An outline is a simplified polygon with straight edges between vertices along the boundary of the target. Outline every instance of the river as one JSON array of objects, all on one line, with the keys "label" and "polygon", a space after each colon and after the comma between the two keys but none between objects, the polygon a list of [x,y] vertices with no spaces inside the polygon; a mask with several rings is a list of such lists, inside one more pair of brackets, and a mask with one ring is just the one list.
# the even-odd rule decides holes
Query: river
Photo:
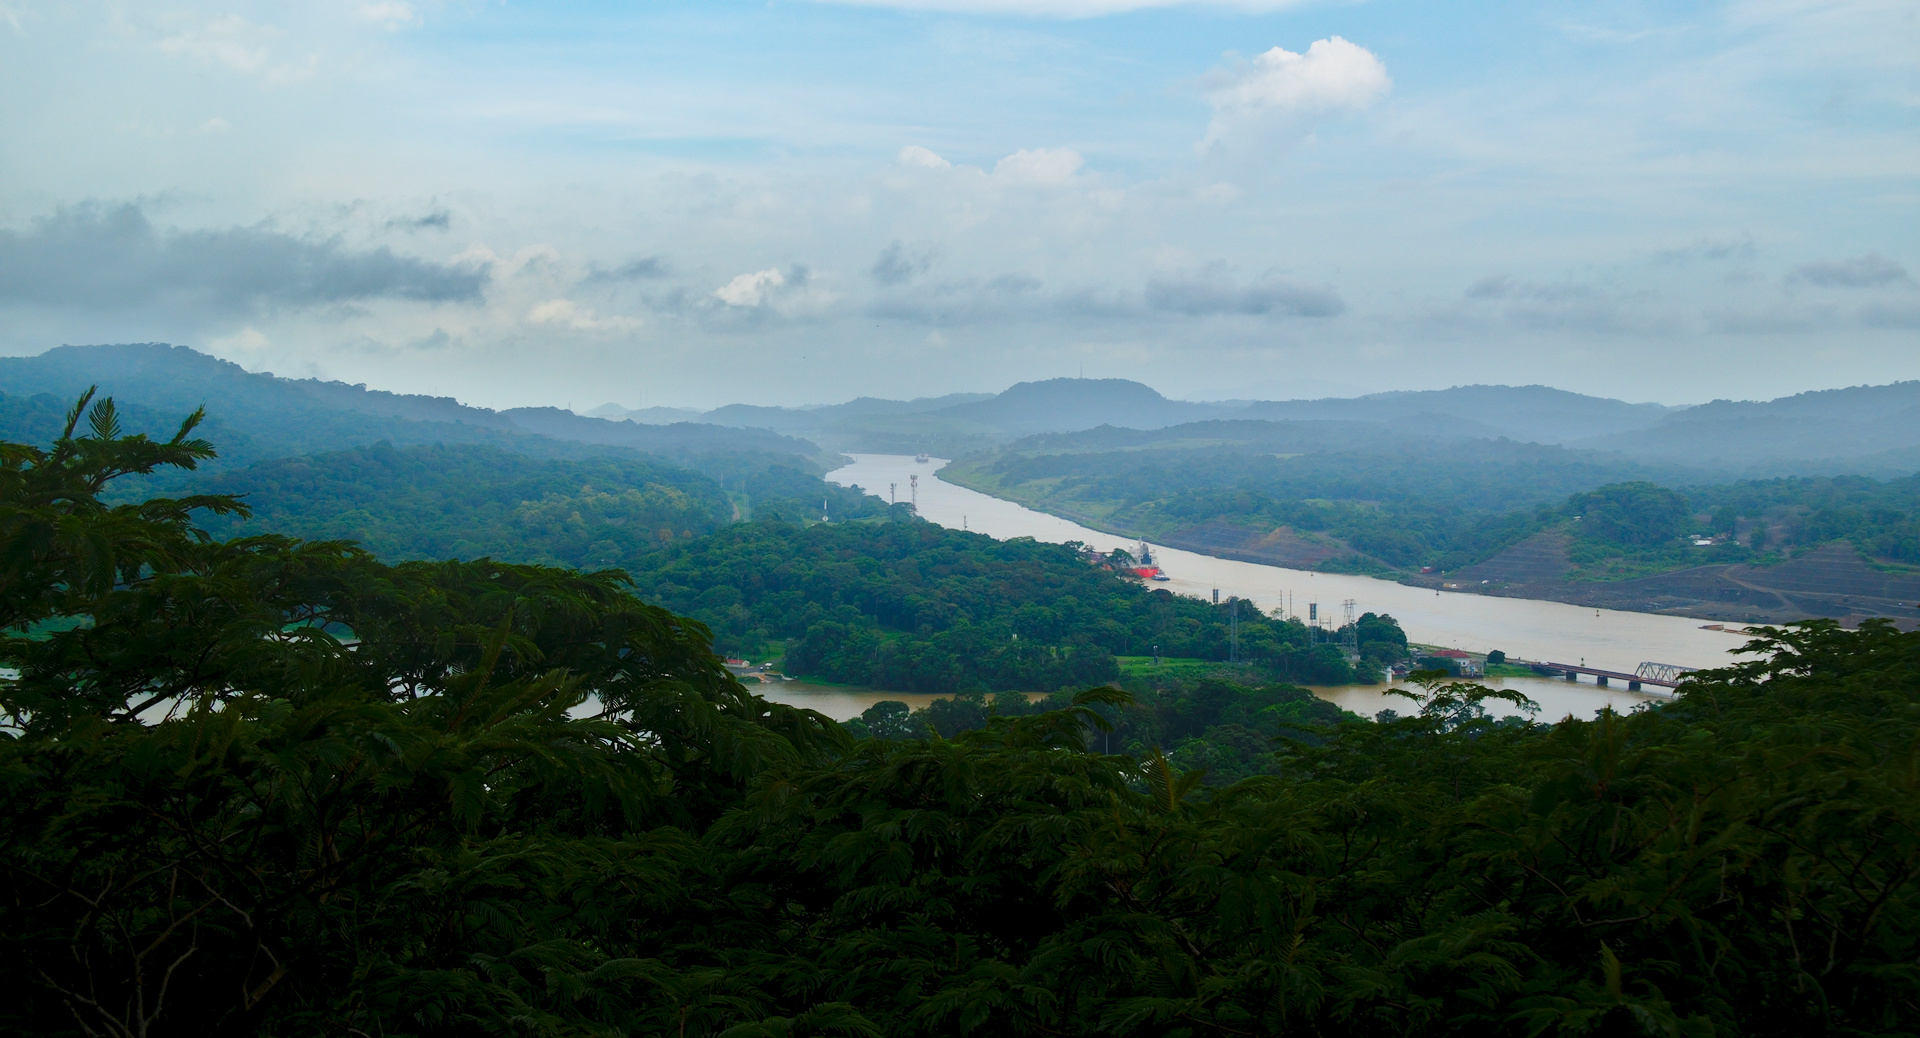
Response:
[{"label": "river", "polygon": [[[1156,586],[1202,598],[1238,596],[1258,604],[1264,612],[1307,616],[1311,602],[1338,625],[1344,600],[1354,600],[1357,612],[1391,613],[1414,642],[1481,652],[1499,649],[1511,657],[1571,663],[1630,673],[1643,660],[1698,668],[1727,665],[1745,638],[1706,628],[1702,619],[1590,608],[1555,602],[1431,591],[1373,578],[1311,572],[1229,560],[1151,544],[1155,560],[1171,579]],[[828,480],[888,497],[890,483],[898,500],[909,501],[917,475],[917,512],[930,522],[1004,539],[1025,536],[1048,542],[1082,541],[1104,552],[1138,543],[937,479],[942,458],[922,463],[907,455],[851,455],[852,463],[827,475]],[[1624,711],[1652,697],[1610,687],[1543,678],[1496,678],[1488,683],[1520,689],[1541,704],[1541,719],[1590,715],[1605,705]],[[875,700],[917,698],[896,694],[767,686],[768,698],[820,708],[836,717],[852,716]],[[1407,700],[1383,696],[1384,685],[1315,689],[1318,694],[1366,716],[1389,706],[1406,712]]]}]

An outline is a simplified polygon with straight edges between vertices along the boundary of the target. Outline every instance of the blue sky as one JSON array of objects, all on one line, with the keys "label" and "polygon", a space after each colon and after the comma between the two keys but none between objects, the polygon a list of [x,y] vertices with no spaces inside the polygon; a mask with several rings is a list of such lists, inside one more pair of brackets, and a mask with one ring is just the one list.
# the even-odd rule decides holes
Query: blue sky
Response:
[{"label": "blue sky", "polygon": [[975,2],[547,4],[377,1],[206,4],[0,3],[0,350],[28,354],[63,342],[181,341],[260,369],[452,395],[484,405],[803,403],[997,388],[1070,373],[1133,377],[1188,399],[1285,398],[1484,382],[1534,383],[1668,404],[1920,377],[1920,6],[1909,2],[1593,4]]}]

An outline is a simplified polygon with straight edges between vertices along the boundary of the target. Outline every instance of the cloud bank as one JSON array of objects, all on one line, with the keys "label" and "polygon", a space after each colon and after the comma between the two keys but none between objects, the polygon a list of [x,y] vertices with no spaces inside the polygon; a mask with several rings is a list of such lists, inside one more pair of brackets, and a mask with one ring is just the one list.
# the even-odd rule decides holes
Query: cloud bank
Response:
[{"label": "cloud bank", "polygon": [[85,311],[168,310],[217,317],[381,299],[464,304],[479,301],[489,278],[483,269],[434,263],[400,255],[387,248],[351,250],[338,239],[308,240],[260,226],[188,231],[157,229],[138,206],[127,204],[104,209],[88,206],[63,209],[21,231],[0,231],[0,302]]}]

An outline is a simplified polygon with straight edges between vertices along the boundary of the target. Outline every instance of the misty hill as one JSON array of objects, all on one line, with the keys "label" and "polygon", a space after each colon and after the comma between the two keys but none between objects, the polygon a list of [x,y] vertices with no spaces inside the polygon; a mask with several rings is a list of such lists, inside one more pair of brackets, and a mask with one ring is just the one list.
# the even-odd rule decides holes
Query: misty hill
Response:
[{"label": "misty hill", "polygon": [[991,447],[1034,433],[1077,431],[1107,425],[1143,429],[1230,415],[1234,408],[1169,400],[1148,386],[1125,379],[1060,379],[1020,383],[999,394],[956,394],[905,401],[860,398],[841,405],[801,408],[730,405],[700,415],[703,422],[770,429],[806,436],[836,450],[910,453],[925,450],[950,456]]},{"label": "misty hill", "polygon": [[[1131,380],[1061,378],[1016,384],[998,395],[951,395],[905,402],[863,398],[833,407],[785,408],[732,405],[701,414],[702,422],[762,428],[808,437],[832,449],[880,452],[928,451],[952,456],[999,447],[1027,435],[1084,431],[1102,426],[1151,431],[1201,421],[1238,419],[1365,423],[1411,435],[1446,440],[1508,438],[1524,442],[1560,444],[1649,428],[1678,409],[1588,396],[1541,386],[1466,386],[1434,391],[1382,393],[1361,398],[1213,403],[1172,400],[1148,386]],[[613,418],[616,407],[594,411]]]},{"label": "misty hill", "polygon": [[630,409],[614,403],[607,403],[583,413],[587,416],[614,421],[630,421],[642,424],[670,424],[699,420],[702,413],[699,409],[658,406]]},{"label": "misty hill", "polygon": [[787,454],[824,463],[832,461],[810,442],[761,429],[729,427],[717,424],[682,422],[665,425],[649,425],[628,421],[611,421],[583,416],[557,407],[524,407],[498,412],[520,429],[555,439],[584,443],[624,446],[669,457],[692,458],[727,452]]},{"label": "misty hill", "polygon": [[771,459],[817,471],[828,460],[813,443],[764,431],[685,423],[663,427],[588,418],[549,408],[527,408],[506,412],[464,405],[450,398],[391,393],[338,382],[287,379],[259,372],[182,347],[159,344],[64,346],[33,357],[0,358],[0,393],[6,396],[7,433],[18,439],[54,420],[89,384],[116,398],[138,430],[157,432],[204,403],[211,414],[204,433],[221,444],[222,456],[215,468],[228,468],[266,459],[317,453],[384,441],[400,446],[424,444],[485,444],[535,456],[576,456],[620,447],[660,455],[717,475],[754,459]]},{"label": "misty hill", "polygon": [[[1061,379],[1020,383],[994,396],[891,401],[864,398],[834,407],[780,408],[735,405],[704,413],[702,422],[764,428],[808,437],[833,450],[909,453],[923,450],[952,457],[1005,448],[1024,437],[1074,434],[1098,429],[1156,431],[1213,421],[1340,424],[1340,428],[1182,432],[1251,443],[1346,436],[1346,445],[1319,449],[1387,449],[1410,440],[1445,442],[1501,439],[1602,451],[1655,465],[1751,476],[1808,473],[1898,475],[1920,468],[1920,382],[1816,392],[1765,402],[1718,401],[1692,408],[1627,402],[1541,386],[1468,385],[1439,390],[1380,393],[1356,398],[1209,403],[1172,400],[1150,387],[1127,379]],[[1062,442],[1043,449],[1084,450],[1088,445]]]},{"label": "misty hill", "polygon": [[699,421],[720,425],[771,429],[786,432],[808,432],[831,428],[847,420],[924,414],[941,410],[957,404],[992,398],[992,394],[956,393],[942,396],[909,400],[891,400],[872,397],[860,397],[842,404],[799,407],[785,407],[739,404],[726,405],[700,414]]},{"label": "misty hill", "polygon": [[940,416],[981,423],[1013,436],[1086,429],[1105,424],[1146,430],[1223,415],[1222,409],[1214,405],[1172,401],[1146,385],[1128,380],[1059,378],[1045,381],[1019,383],[991,399],[951,406],[935,413]]},{"label": "misty hill", "polygon": [[1892,384],[1816,391],[1764,402],[1719,400],[1665,416],[1648,428],[1594,438],[1583,445],[1641,456],[1723,466],[1762,467],[1784,471],[1837,470],[1890,473],[1909,472],[1920,466],[1920,380]]},{"label": "misty hill", "polygon": [[1258,402],[1247,405],[1242,414],[1249,418],[1308,420],[1334,419],[1406,423],[1430,422],[1443,418],[1477,426],[1495,436],[1546,444],[1558,444],[1649,428],[1677,409],[1658,404],[1634,404],[1535,385],[1521,387],[1474,385],[1431,391],[1381,393],[1357,398]]},{"label": "misty hill", "polygon": [[1217,419],[1144,430],[1107,425],[1081,431],[1037,434],[1010,442],[994,456],[1069,456],[1108,452],[1193,451],[1232,454],[1287,455],[1334,452],[1367,454],[1402,453],[1433,448],[1435,440],[1481,439],[1460,430],[1448,430],[1449,435],[1437,436],[1432,429],[1409,430],[1392,423],[1353,421],[1279,421],[1236,419]]},{"label": "misty hill", "polygon": [[419,421],[469,425],[509,432],[516,431],[513,422],[489,410],[464,406],[452,398],[397,394],[336,382],[284,379],[268,373],[250,373],[239,365],[180,346],[152,343],[57,347],[37,356],[0,358],[0,392],[27,395],[42,393],[70,397],[96,383],[103,394],[151,407],[185,412],[206,403],[250,410],[291,411],[333,410]]}]

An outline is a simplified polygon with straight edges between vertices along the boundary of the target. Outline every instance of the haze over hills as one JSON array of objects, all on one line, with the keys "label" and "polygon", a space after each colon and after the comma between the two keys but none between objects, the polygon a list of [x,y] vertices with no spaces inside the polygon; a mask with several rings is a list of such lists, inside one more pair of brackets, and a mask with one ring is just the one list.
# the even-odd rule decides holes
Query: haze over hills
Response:
[{"label": "haze over hills", "polygon": [[661,426],[603,421],[548,407],[499,411],[465,405],[451,398],[393,393],[335,382],[288,379],[262,373],[182,347],[159,344],[63,346],[32,357],[0,358],[0,384],[10,425],[38,428],[54,418],[91,384],[157,430],[202,404],[209,408],[207,432],[219,440],[222,454],[215,468],[228,468],[265,459],[334,450],[385,441],[395,444],[485,444],[534,455],[579,455],[583,449],[630,448],[705,469],[731,470],[743,459],[784,459],[793,466],[819,471],[832,460],[814,444],[764,430],[689,423]]},{"label": "haze over hills", "polygon": [[[1501,439],[1604,451],[1651,462],[1725,470],[1746,475],[1855,471],[1898,475],[1920,465],[1920,382],[1829,390],[1770,401],[1721,401],[1693,407],[1624,402],[1542,386],[1469,385],[1440,390],[1393,392],[1351,398],[1213,403],[1170,400],[1149,386],[1128,380],[1064,378],[1016,384],[1000,394],[957,394],[901,402],[864,398],[837,405],[810,407],[728,406],[701,413],[647,408],[647,421],[670,413],[712,424],[769,430],[808,438],[831,450],[884,453],[926,451],[950,457],[1004,446],[1025,437],[1100,428],[1151,430],[1220,420],[1368,425],[1408,436],[1442,440]],[[589,414],[640,422],[642,413],[607,404]],[[1255,440],[1298,433],[1245,433]]]},{"label": "haze over hills", "polygon": [[1441,390],[1382,393],[1345,400],[1331,399],[1249,403],[1242,413],[1249,418],[1316,420],[1335,418],[1366,421],[1405,422],[1443,418],[1470,424],[1513,439],[1548,444],[1561,444],[1596,436],[1645,429],[1679,408],[1650,403],[1634,404],[1535,385],[1517,387],[1474,385]]},{"label": "haze over hills", "polygon": [[[1705,464],[1745,466],[1780,461],[1809,463],[1788,468],[1848,468],[1859,471],[1908,472],[1920,465],[1920,380],[1898,383],[1809,392],[1770,401],[1716,401],[1668,414],[1649,426],[1579,441],[1579,445],[1651,458],[1686,459]],[[1856,462],[1848,466],[1833,466],[1841,458]]]},{"label": "haze over hills", "polygon": [[[1157,430],[1208,422],[1234,423],[1192,433],[1251,443],[1346,437],[1345,449],[1374,449],[1397,438],[1444,441],[1500,438],[1606,452],[1655,464],[1752,476],[1803,473],[1903,474],[1920,465],[1920,381],[1827,390],[1769,401],[1719,401],[1687,408],[1604,399],[1541,386],[1470,386],[1339,399],[1211,403],[1170,400],[1147,385],[1124,379],[1055,379],[1017,384],[998,394],[953,394],[900,401],[865,397],[834,405],[803,407],[731,405],[703,412],[663,407],[632,410],[609,404],[583,415],[549,407],[482,409],[445,397],[395,393],[335,382],[275,377],[181,347],[132,344],[60,347],[34,357],[0,358],[0,392],[23,398],[43,393],[68,399],[91,383],[128,404],[170,414],[213,402],[213,418],[227,434],[230,462],[371,443],[483,443],[535,452],[568,449],[562,443],[633,449],[683,461],[731,453],[786,455],[818,471],[838,452],[931,452],[950,457],[1004,447],[1019,439],[1100,429]],[[1259,422],[1299,427],[1261,430]]]}]

